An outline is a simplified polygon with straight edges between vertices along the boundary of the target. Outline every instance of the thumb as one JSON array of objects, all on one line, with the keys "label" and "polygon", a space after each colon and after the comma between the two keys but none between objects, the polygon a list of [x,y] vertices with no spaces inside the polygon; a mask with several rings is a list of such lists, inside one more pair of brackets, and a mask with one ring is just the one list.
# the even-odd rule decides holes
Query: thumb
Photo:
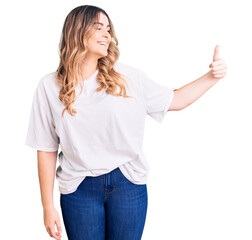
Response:
[{"label": "thumb", "polygon": [[218,45],[216,45],[214,52],[213,61],[219,60],[220,59],[219,54],[219,50],[220,46]]}]

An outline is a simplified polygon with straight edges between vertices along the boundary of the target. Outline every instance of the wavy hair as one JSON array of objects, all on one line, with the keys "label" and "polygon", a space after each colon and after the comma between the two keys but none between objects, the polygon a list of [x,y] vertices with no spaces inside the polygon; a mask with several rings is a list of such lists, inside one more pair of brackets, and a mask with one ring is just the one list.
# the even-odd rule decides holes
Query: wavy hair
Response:
[{"label": "wavy hair", "polygon": [[[75,93],[75,89],[78,84],[83,82],[82,76],[80,68],[82,62],[87,52],[86,44],[89,38],[94,32],[93,26],[93,22],[97,21],[100,13],[104,14],[107,16],[110,26],[111,41],[108,48],[108,52],[107,56],[98,59],[97,69],[98,68],[97,80],[100,84],[96,91],[101,92],[104,88],[107,93],[116,96],[131,97],[126,94],[126,90],[124,82],[128,89],[127,81],[123,78],[126,76],[115,71],[113,67],[118,59],[120,53],[118,47],[118,42],[113,25],[107,13],[102,9],[98,7],[89,5],[83,5],[73,9],[67,16],[64,23],[59,46],[60,56],[60,63],[56,72],[57,81],[61,88],[59,94],[59,98],[65,107],[62,113],[62,118],[66,109],[70,115],[74,116],[77,112],[72,106],[77,98],[83,92],[83,85],[81,85],[81,92],[76,98]],[[116,91],[118,86],[120,90],[118,94]]]}]

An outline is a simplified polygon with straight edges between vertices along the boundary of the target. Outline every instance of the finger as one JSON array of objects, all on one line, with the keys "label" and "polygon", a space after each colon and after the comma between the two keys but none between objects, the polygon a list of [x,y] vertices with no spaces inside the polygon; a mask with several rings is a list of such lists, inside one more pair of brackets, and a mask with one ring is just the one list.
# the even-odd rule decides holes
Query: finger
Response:
[{"label": "finger", "polygon": [[222,69],[212,69],[213,72],[226,72],[225,68],[220,68]]},{"label": "finger", "polygon": [[213,69],[213,71],[217,71],[220,70],[225,69],[225,66],[223,65],[217,65],[219,66],[214,66]]},{"label": "finger", "polygon": [[224,75],[214,75],[214,78],[220,78],[224,77]]},{"label": "finger", "polygon": [[49,227],[46,227],[46,229],[49,235],[51,236],[51,235]]},{"label": "finger", "polygon": [[62,232],[62,226],[61,228],[60,220],[56,220],[56,224],[57,230],[59,234],[60,236]]},{"label": "finger", "polygon": [[227,73],[223,71],[221,72],[213,72],[213,74],[214,76],[219,75],[225,75]]},{"label": "finger", "polygon": [[48,233],[50,237],[52,237],[52,233],[50,227],[48,227],[46,228]]},{"label": "finger", "polygon": [[50,236],[56,239],[60,239],[61,238],[57,235],[56,234],[54,227],[52,227],[51,229],[50,227],[50,231],[51,235]]},{"label": "finger", "polygon": [[209,66],[210,68],[214,68],[212,67],[220,65],[225,64],[224,60],[220,59],[221,60],[218,60],[214,62],[212,62]]},{"label": "finger", "polygon": [[214,62],[212,62],[212,67],[217,66],[223,64],[225,64],[224,60],[220,59]]},{"label": "finger", "polygon": [[216,61],[220,59],[219,54],[219,50],[220,46],[218,45],[216,45],[214,52],[213,61]]},{"label": "finger", "polygon": [[226,72],[226,68],[224,67],[217,69],[213,68],[212,71],[215,72]]},{"label": "finger", "polygon": [[225,71],[216,71],[218,72],[213,72],[213,75],[221,75],[225,74]]}]

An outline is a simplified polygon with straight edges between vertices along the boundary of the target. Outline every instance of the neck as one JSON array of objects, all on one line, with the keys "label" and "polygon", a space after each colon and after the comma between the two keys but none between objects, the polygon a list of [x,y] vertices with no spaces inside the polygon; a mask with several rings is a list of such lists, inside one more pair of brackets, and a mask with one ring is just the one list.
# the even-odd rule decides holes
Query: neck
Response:
[{"label": "neck", "polygon": [[80,67],[81,72],[84,80],[90,77],[98,68],[98,60],[96,59],[85,59],[82,63]]}]

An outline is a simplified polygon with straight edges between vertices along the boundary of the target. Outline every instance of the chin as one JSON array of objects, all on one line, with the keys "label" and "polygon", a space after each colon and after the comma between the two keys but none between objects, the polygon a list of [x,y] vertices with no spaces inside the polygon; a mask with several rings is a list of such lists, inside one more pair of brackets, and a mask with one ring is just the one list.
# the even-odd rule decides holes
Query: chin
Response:
[{"label": "chin", "polygon": [[105,57],[109,54],[107,53],[105,54],[100,54],[101,57]]}]

